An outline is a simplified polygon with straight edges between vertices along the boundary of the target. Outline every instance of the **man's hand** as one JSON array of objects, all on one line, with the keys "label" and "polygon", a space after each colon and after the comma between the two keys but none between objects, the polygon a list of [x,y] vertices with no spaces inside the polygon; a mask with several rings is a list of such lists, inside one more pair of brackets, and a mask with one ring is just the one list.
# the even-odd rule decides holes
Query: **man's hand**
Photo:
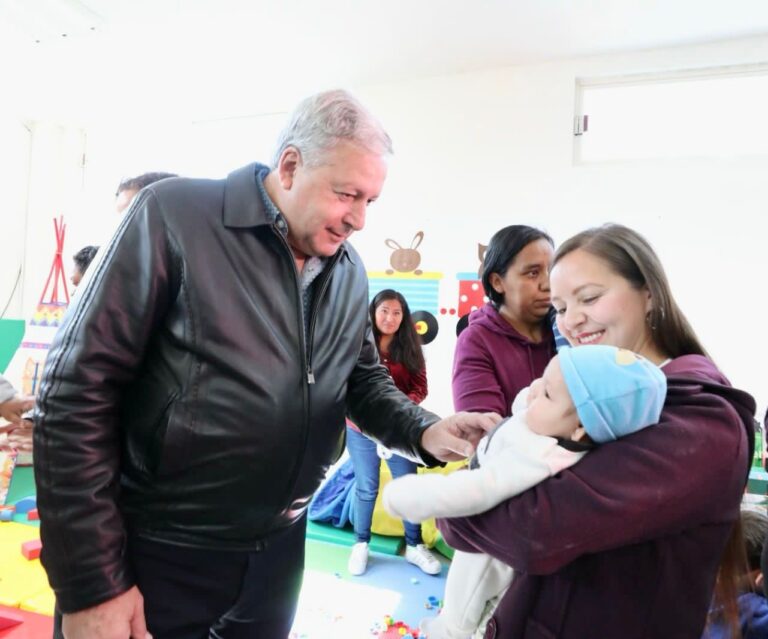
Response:
[{"label": "man's hand", "polygon": [[442,461],[458,461],[470,456],[474,451],[480,439],[496,426],[503,419],[497,413],[478,413],[460,412],[450,417],[442,419],[426,429],[422,434],[421,443],[422,448],[436,458]]},{"label": "man's hand", "polygon": [[116,597],[96,606],[75,613],[63,614],[62,629],[65,639],[152,639],[151,634],[147,631],[143,605],[143,598],[136,586]]},{"label": "man's hand", "polygon": [[16,395],[16,396],[4,402],[0,403],[0,416],[16,426],[22,426],[22,416],[26,411],[31,410],[34,406],[35,400],[33,396],[26,396]]}]

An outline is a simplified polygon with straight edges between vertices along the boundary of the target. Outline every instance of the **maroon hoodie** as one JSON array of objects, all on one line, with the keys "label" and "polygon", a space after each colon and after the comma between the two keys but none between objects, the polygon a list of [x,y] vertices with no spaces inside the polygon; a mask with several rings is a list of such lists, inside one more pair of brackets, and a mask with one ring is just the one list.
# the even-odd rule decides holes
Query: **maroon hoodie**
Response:
[{"label": "maroon hoodie", "polygon": [[503,416],[511,415],[511,405],[517,393],[543,374],[546,365],[556,353],[551,327],[546,322],[543,338],[540,343],[533,342],[516,331],[498,312],[491,304],[487,304],[471,314],[468,327],[458,336],[454,358],[452,387],[455,411],[493,411]]},{"label": "maroon hoodie", "polygon": [[754,437],[754,398],[733,388],[709,360],[696,354],[677,358],[663,368],[668,380],[668,394],[659,424],[594,449],[574,466],[481,515],[438,522],[448,544],[463,551],[484,551],[516,569],[515,577],[488,625],[485,637],[509,639],[700,639],[703,630],[721,556],[734,521],[738,518]]}]

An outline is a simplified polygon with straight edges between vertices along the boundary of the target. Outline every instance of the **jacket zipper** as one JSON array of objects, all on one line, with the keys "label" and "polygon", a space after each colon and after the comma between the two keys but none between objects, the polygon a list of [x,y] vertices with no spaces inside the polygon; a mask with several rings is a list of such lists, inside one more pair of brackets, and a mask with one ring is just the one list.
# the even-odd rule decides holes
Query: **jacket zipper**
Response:
[{"label": "jacket zipper", "polygon": [[[300,276],[290,246],[284,236],[276,229],[272,227],[273,232],[287,249],[293,268],[296,289],[298,293],[299,323],[299,332],[302,344],[302,361],[306,376],[307,384],[311,385],[315,383],[314,373],[312,369],[312,351],[311,347],[317,315],[315,309],[327,289],[333,269],[341,258],[341,251],[337,252],[322,274],[323,280],[321,287],[314,299],[308,333],[304,329],[304,305],[301,291]],[[307,422],[309,415],[309,411],[307,411]]]},{"label": "jacket zipper", "polygon": [[311,346],[317,314],[315,310],[326,290],[333,270],[340,258],[341,252],[339,251],[323,272],[324,279],[320,290],[313,300],[309,328],[305,338],[304,315],[304,308],[301,290],[300,277],[292,251],[285,237],[273,226],[273,232],[285,248],[293,268],[295,284],[297,294],[299,314],[299,330],[302,362],[306,377],[306,382],[303,386],[303,392],[305,415],[303,434],[303,440],[300,455],[289,483],[289,487],[285,499],[288,500],[293,493],[300,471],[306,449],[309,429],[310,415],[310,409],[309,386],[315,383],[314,374],[311,367]]},{"label": "jacket zipper", "polygon": [[[288,254],[293,271],[297,304],[299,313],[298,314],[299,322],[298,331],[301,349],[301,354],[303,369],[308,372],[307,379],[310,384],[315,381],[309,382],[309,374],[307,358],[307,347],[305,335],[303,302],[301,290],[300,277],[290,246],[285,238],[279,230],[272,226],[272,231],[285,248]],[[305,407],[308,403],[308,399],[305,386]]]},{"label": "jacket zipper", "polygon": [[314,332],[317,319],[317,308],[324,296],[329,284],[333,270],[341,257],[341,250],[333,258],[331,262],[327,265],[322,274],[323,280],[311,307],[311,313],[308,334],[309,347],[307,350],[307,371],[309,384],[314,384],[315,380],[312,366],[313,352],[311,346],[313,342]]}]

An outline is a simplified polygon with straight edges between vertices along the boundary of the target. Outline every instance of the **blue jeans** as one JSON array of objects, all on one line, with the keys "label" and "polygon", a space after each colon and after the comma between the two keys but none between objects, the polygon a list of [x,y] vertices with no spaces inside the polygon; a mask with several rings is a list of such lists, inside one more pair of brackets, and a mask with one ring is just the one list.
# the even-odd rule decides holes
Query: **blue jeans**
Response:
[{"label": "blue jeans", "polygon": [[[353,525],[357,542],[369,542],[371,537],[371,525],[375,503],[378,494],[380,474],[380,459],[376,452],[377,444],[357,431],[347,427],[347,447],[353,464],[356,482],[356,488],[353,518]],[[387,461],[393,478],[415,473],[418,464],[401,456],[394,454]],[[421,528],[419,524],[403,521],[407,545],[422,544]]]}]

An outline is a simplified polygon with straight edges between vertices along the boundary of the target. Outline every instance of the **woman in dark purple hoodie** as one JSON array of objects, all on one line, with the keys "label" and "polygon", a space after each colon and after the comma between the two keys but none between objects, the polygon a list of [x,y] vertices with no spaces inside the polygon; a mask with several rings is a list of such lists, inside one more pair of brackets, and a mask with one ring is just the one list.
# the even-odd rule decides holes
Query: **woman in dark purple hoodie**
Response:
[{"label": "woman in dark purple hoodie", "polygon": [[554,252],[552,239],[544,232],[528,226],[514,225],[499,230],[492,238],[487,249],[483,265],[482,283],[489,302],[471,314],[468,327],[459,334],[455,352],[452,383],[454,404],[457,411],[495,412],[503,416],[511,415],[511,404],[518,392],[543,374],[545,367],[556,352],[549,314],[551,306],[549,283],[549,272]]},{"label": "woman in dark purple hoodie", "polygon": [[515,568],[515,578],[486,627],[486,638],[523,639],[700,639],[724,550],[739,537],[732,536],[754,446],[754,398],[732,387],[709,358],[672,296],[664,271],[654,251],[643,237],[625,226],[609,225],[580,233],[559,247],[551,273],[552,298],[560,330],[572,345],[602,343],[632,350],[661,366],[668,379],[668,393],[659,424],[594,450],[575,466],[481,515],[438,522],[447,542],[459,550],[485,552]]}]

